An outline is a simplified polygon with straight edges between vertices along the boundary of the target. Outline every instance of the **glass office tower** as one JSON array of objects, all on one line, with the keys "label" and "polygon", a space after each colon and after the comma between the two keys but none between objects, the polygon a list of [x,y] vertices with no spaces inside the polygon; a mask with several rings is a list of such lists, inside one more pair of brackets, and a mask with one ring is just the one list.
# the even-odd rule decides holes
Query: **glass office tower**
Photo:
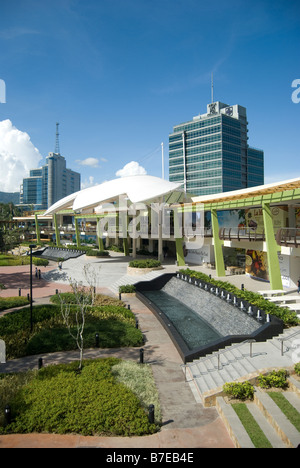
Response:
[{"label": "glass office tower", "polygon": [[198,196],[240,189],[264,184],[264,155],[263,151],[249,147],[246,110],[243,106],[236,105],[230,106],[220,102],[215,102],[207,105],[207,113],[194,117],[192,121],[174,126],[173,131],[169,136],[169,180],[173,182],[181,182],[184,190]]},{"label": "glass office tower", "polygon": [[42,209],[46,209],[62,198],[75,192],[80,190],[80,174],[71,170],[66,168],[66,161],[64,157],[57,153],[49,153],[46,159],[46,163],[42,168],[30,170],[30,177],[23,179],[20,192],[20,205],[30,207],[33,205],[34,210]]}]

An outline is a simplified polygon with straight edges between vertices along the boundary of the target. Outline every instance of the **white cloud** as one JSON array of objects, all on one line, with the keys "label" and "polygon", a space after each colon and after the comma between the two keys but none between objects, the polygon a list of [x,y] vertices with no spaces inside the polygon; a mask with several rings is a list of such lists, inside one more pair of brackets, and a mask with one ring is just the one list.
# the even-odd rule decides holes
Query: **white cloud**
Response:
[{"label": "white cloud", "polygon": [[77,163],[83,166],[87,166],[95,168],[99,167],[99,160],[97,158],[93,158],[92,157],[82,160],[76,160]]},{"label": "white cloud", "polygon": [[146,175],[147,173],[145,169],[141,166],[140,166],[138,162],[132,161],[131,162],[127,164],[121,169],[116,172],[116,176],[119,177],[125,177],[135,175]]},{"label": "white cloud", "polygon": [[99,184],[95,183],[94,178],[95,177],[91,176],[89,178],[84,180],[84,181],[81,182],[81,188],[82,190]]},{"label": "white cloud", "polygon": [[0,122],[0,165],[1,169],[0,174],[0,191],[9,192],[17,192],[20,190],[20,186],[24,178],[29,176],[30,169],[38,168],[42,157],[37,148],[35,148],[28,134],[19,130],[13,126],[11,120],[5,120]]}]

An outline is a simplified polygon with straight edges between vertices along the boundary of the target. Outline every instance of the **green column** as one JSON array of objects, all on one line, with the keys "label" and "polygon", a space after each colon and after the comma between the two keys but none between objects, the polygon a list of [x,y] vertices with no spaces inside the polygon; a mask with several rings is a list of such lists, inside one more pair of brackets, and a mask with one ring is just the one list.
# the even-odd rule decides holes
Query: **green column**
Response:
[{"label": "green column", "polygon": [[96,236],[97,234],[97,239],[98,247],[100,251],[103,251],[104,249],[103,241],[99,226],[100,221],[101,223],[101,218],[97,218],[97,231]]},{"label": "green column", "polygon": [[184,251],[183,247],[184,239],[183,237],[179,237],[181,231],[179,223],[180,215],[179,211],[175,208],[173,213],[174,225],[174,233],[176,250],[177,262],[178,266],[186,266],[185,262]]},{"label": "green column", "polygon": [[58,223],[57,219],[57,215],[56,212],[53,216],[55,227],[56,243],[57,247],[60,247],[61,245],[60,239],[60,235]]},{"label": "green column", "polygon": [[75,217],[75,226],[76,240],[76,244],[79,249],[81,245],[80,240],[80,234],[78,222],[78,218]]},{"label": "green column", "polygon": [[36,238],[37,244],[40,244],[40,231],[39,227],[37,214],[35,214],[35,222]]},{"label": "green column", "polygon": [[267,250],[267,254],[268,266],[270,282],[271,289],[281,289],[283,288],[278,256],[278,251],[280,251],[280,247],[276,243],[274,231],[273,226],[273,220],[271,211],[269,203],[263,203],[262,206],[263,216],[264,228]]},{"label": "green column", "polygon": [[222,247],[223,243],[220,239],[219,236],[219,225],[216,210],[211,210],[211,221],[213,233],[215,259],[216,269],[217,276],[225,276],[225,269],[223,253]]},{"label": "green column", "polygon": [[129,238],[125,237],[123,239],[123,244],[124,252],[125,256],[129,256],[129,252],[128,239]]}]

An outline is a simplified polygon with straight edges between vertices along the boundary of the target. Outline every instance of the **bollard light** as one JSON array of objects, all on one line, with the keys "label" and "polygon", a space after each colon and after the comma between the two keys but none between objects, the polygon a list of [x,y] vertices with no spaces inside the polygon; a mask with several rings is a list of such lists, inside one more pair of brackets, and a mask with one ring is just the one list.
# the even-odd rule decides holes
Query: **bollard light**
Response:
[{"label": "bollard light", "polygon": [[127,305],[128,310],[132,309],[131,308],[130,304]]},{"label": "bollard light", "polygon": [[19,296],[21,296],[21,288],[19,288]]},{"label": "bollard light", "polygon": [[95,335],[96,347],[99,348],[99,335],[97,332]]},{"label": "bollard light", "polygon": [[6,424],[10,424],[11,422],[11,409],[9,405],[6,405],[4,413],[5,415]]},{"label": "bollard light", "polygon": [[144,362],[144,349],[140,349],[140,364],[143,364]]},{"label": "bollard light", "polygon": [[140,328],[139,327],[139,322],[137,318],[135,324],[136,329]]},{"label": "bollard light", "polygon": [[39,358],[38,363],[38,369],[40,370],[43,366],[43,359],[41,358]]},{"label": "bollard light", "polygon": [[148,419],[149,417],[149,422],[150,424],[154,424],[154,420],[155,408],[153,404],[152,404],[150,405],[149,406],[149,414]]}]

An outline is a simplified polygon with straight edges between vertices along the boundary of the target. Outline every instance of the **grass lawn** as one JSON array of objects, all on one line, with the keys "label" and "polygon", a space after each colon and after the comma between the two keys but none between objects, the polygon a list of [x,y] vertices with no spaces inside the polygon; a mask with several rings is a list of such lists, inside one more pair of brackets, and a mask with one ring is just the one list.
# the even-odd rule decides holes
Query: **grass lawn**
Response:
[{"label": "grass lawn", "polygon": [[278,406],[285,415],[296,428],[300,433],[300,415],[285,397],[283,392],[273,392],[271,391],[267,393],[269,394],[269,395]]},{"label": "grass lawn", "polygon": [[[159,408],[158,398],[152,375],[151,367],[132,363],[127,367],[126,362],[113,358],[83,361],[83,369],[78,373],[78,363],[48,366],[38,371],[31,371],[25,374],[11,375],[0,375],[0,406],[5,407],[8,403],[11,408],[12,418],[11,423],[7,424],[2,413],[0,417],[0,434],[42,432],[63,434],[74,433],[84,435],[104,435],[127,436],[152,434],[158,430],[158,424],[150,424],[148,417],[148,408],[149,402],[153,403]],[[126,382],[133,381],[133,387],[129,388]],[[145,396],[145,389],[150,390]]]},{"label": "grass lawn", "polygon": [[233,403],[232,406],[241,421],[247,432],[251,440],[256,448],[272,448],[272,447],[269,441],[266,437],[247,407],[246,403]]}]

